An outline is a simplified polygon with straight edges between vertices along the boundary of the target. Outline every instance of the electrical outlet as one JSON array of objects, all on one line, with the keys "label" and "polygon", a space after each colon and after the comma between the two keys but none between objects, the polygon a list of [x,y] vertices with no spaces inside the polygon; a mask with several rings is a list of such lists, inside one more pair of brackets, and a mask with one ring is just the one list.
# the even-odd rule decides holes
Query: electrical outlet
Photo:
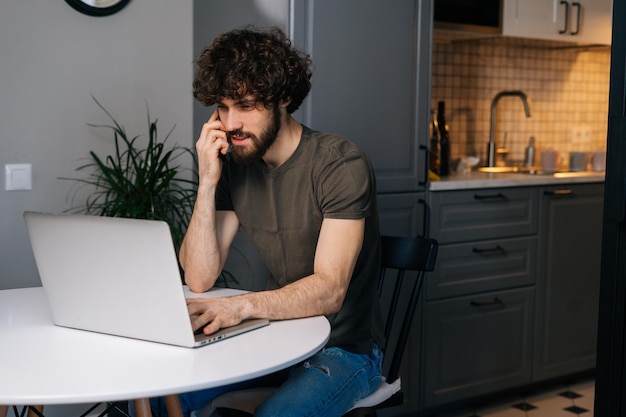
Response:
[{"label": "electrical outlet", "polygon": [[586,143],[591,140],[592,134],[590,126],[586,125],[579,125],[573,127],[571,133],[571,143],[574,144]]}]

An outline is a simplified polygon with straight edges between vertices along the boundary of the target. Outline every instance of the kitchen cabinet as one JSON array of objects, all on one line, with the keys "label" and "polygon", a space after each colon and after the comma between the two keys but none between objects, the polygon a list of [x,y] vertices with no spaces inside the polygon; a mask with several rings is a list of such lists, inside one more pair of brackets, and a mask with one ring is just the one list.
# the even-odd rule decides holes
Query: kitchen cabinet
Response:
[{"label": "kitchen cabinet", "polygon": [[534,293],[534,287],[529,287],[483,293],[479,295],[457,297],[429,302],[426,308],[425,317],[426,329],[424,341],[425,345],[424,407],[440,405],[508,388],[526,384],[531,381],[532,350],[531,346]]},{"label": "kitchen cabinet", "polygon": [[484,189],[438,191],[430,192],[428,198],[431,209],[431,237],[438,239],[440,244],[436,270],[427,276],[422,328],[423,409],[525,385],[546,381],[593,369],[595,365],[604,183],[579,183]]},{"label": "kitchen cabinet", "polygon": [[539,273],[537,283],[537,311],[535,329],[535,359],[534,370],[535,380],[541,380],[595,368],[601,256],[603,200],[604,183],[563,186],[541,187],[541,197],[539,259]]},{"label": "kitchen cabinet", "polygon": [[577,1],[565,0],[503,0],[503,35],[530,38],[591,44],[611,45],[612,10],[612,0],[581,0]]},{"label": "kitchen cabinet", "polygon": [[381,234],[392,236],[424,236],[427,234],[426,227],[427,226],[424,220],[427,216],[428,209],[425,194],[423,193],[393,193],[391,194],[380,194],[378,197],[378,206]]},{"label": "kitchen cabinet", "polygon": [[532,335],[534,311],[539,197],[537,188],[525,187],[432,192],[429,196],[431,210],[431,236],[440,242],[437,265],[426,281],[426,301],[424,310],[423,357],[423,407],[431,407],[529,383],[532,377]]},{"label": "kitchen cabinet", "polygon": [[297,44],[304,45],[314,62],[313,87],[305,109],[303,122],[317,130],[337,133],[360,145],[371,159],[377,178],[378,192],[383,193],[424,190],[428,177],[427,165],[428,155],[427,147],[430,106],[431,0],[398,0],[393,2],[393,7],[382,7],[379,1],[347,0],[339,1],[327,1],[294,2],[294,38]]},{"label": "kitchen cabinet", "polygon": [[535,189],[524,187],[519,188],[496,188],[456,191],[430,192],[429,198],[432,209],[431,225],[433,229],[431,235],[442,244],[480,240],[532,234],[536,233],[538,221],[536,214],[538,203]]}]

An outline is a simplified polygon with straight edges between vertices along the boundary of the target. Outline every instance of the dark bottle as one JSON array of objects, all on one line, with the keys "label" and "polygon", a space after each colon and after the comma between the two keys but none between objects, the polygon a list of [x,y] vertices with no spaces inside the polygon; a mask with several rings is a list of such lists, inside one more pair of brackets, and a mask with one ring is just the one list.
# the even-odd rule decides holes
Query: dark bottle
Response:
[{"label": "dark bottle", "polygon": [[439,175],[440,160],[439,143],[439,138],[438,133],[437,122],[435,116],[435,111],[431,109],[430,127],[429,160],[429,169],[435,174]]},{"label": "dark bottle", "polygon": [[445,101],[438,101],[438,108],[436,120],[438,129],[439,141],[439,156],[440,160],[439,167],[439,176],[445,176],[449,175],[450,157],[450,147],[448,126],[445,119]]}]

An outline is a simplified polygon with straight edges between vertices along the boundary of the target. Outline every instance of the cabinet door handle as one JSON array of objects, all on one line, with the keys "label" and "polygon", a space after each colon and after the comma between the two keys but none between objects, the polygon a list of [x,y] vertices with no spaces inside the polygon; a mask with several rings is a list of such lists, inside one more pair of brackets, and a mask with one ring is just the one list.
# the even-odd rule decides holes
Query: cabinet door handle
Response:
[{"label": "cabinet door handle", "polygon": [[573,190],[569,189],[557,189],[559,190],[545,191],[544,190],[544,195],[548,196],[561,197],[571,197],[575,196]]},{"label": "cabinet door handle", "polygon": [[506,253],[505,249],[499,245],[496,246],[491,248],[483,248],[485,249],[477,248],[473,248],[471,252],[479,254],[494,253]]},{"label": "cabinet door handle", "polygon": [[423,164],[424,168],[423,179],[418,179],[418,185],[423,186],[427,184],[429,176],[429,165],[428,167],[429,161],[428,162],[429,156],[429,152],[428,147],[424,145],[420,145],[419,148],[422,152],[423,150],[424,158]]},{"label": "cabinet door handle", "polygon": [[427,237],[429,236],[430,214],[430,207],[426,201],[425,199],[419,198],[418,200],[418,204],[423,206],[423,224],[422,233],[421,237]]},{"label": "cabinet door handle", "polygon": [[581,22],[581,4],[578,2],[573,2],[571,7],[576,7],[577,9],[577,17],[576,21],[577,23],[576,30],[571,32],[570,31],[570,35],[575,35],[579,34]]},{"label": "cabinet door handle", "polygon": [[490,200],[494,199],[505,200],[507,199],[506,196],[501,193],[496,193],[498,194],[494,194],[484,195],[476,194],[474,195],[474,199],[479,200]]},{"label": "cabinet door handle", "polygon": [[569,24],[569,4],[567,1],[561,0],[560,4],[565,6],[564,28],[557,33],[562,34],[563,34],[567,33]]},{"label": "cabinet door handle", "polygon": [[496,297],[492,300],[482,301],[481,302],[475,301],[470,301],[470,305],[476,307],[492,306],[497,305],[503,306],[504,304],[502,300]]}]

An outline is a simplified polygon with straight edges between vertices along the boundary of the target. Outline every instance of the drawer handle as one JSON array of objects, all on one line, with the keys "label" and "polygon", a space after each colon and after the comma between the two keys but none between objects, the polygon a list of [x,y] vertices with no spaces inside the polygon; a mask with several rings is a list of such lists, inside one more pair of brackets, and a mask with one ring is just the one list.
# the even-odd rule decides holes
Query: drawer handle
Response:
[{"label": "drawer handle", "polygon": [[501,193],[496,193],[498,194],[483,195],[475,194],[474,197],[477,200],[489,200],[493,199],[506,200],[506,196]]},{"label": "drawer handle", "polygon": [[568,31],[569,19],[569,4],[567,1],[561,0],[560,4],[565,6],[565,10],[564,27],[563,29],[558,31],[559,34],[564,34]]},{"label": "drawer handle", "polygon": [[472,251],[474,253],[481,254],[498,252],[499,253],[506,253],[505,249],[499,245],[496,246],[492,248],[486,248],[482,249],[478,248],[473,248]]},{"label": "drawer handle", "polygon": [[548,196],[563,197],[569,197],[574,195],[574,194],[573,190],[569,189],[557,189],[559,190],[548,191],[544,191],[544,195]]},{"label": "drawer handle", "polygon": [[473,300],[470,302],[471,306],[480,307],[489,306],[500,305],[504,305],[504,304],[502,300],[496,297],[493,300],[487,301],[478,302]]},{"label": "drawer handle", "polygon": [[581,21],[581,4],[578,2],[573,2],[571,7],[576,7],[577,9],[577,26],[575,31],[570,32],[570,35],[578,35],[580,31]]}]

